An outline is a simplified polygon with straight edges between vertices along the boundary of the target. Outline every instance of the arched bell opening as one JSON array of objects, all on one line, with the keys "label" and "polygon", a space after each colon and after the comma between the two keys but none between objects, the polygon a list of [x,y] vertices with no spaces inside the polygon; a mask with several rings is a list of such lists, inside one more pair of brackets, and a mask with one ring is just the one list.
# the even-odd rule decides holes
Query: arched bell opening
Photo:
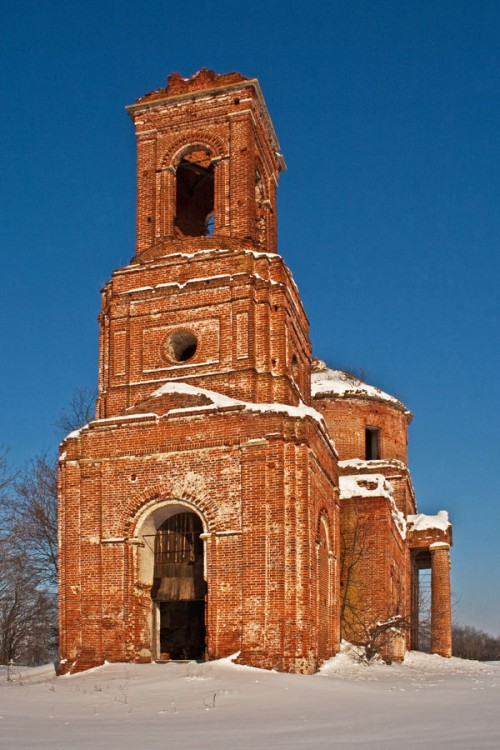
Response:
[{"label": "arched bell opening", "polygon": [[214,166],[211,153],[207,150],[200,147],[184,154],[176,169],[176,207],[175,224],[177,236],[211,236],[213,232],[213,223],[215,184]]},{"label": "arched bell opening", "polygon": [[200,515],[184,503],[171,501],[156,507],[147,517],[138,536],[144,541],[139,567],[141,581],[149,581],[152,607],[151,627],[152,633],[152,656],[157,661],[180,660],[204,660],[206,653],[206,616],[207,586],[205,576],[204,545],[203,538],[204,527]]}]

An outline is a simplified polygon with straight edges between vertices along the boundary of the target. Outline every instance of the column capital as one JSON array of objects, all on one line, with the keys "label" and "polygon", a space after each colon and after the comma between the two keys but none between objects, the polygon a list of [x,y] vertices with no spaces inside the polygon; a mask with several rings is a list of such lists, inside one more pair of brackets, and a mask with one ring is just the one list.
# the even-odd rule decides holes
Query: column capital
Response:
[{"label": "column capital", "polygon": [[445,542],[435,542],[435,543],[430,544],[429,549],[431,552],[439,550],[449,550],[450,548],[450,544]]}]

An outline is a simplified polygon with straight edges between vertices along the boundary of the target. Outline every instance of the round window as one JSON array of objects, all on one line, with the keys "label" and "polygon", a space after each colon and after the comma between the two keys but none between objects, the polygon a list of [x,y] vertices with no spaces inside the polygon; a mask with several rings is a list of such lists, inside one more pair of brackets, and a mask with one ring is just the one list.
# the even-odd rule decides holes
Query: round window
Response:
[{"label": "round window", "polygon": [[192,358],[195,354],[197,349],[197,337],[190,331],[184,330],[180,330],[172,333],[166,340],[164,346],[164,352],[168,359],[177,362],[186,362]]}]

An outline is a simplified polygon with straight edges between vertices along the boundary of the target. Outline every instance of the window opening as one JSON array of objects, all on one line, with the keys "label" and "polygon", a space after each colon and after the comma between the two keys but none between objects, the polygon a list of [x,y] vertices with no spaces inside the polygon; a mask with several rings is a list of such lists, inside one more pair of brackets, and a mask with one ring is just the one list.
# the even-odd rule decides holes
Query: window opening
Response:
[{"label": "window opening", "polygon": [[209,236],[209,217],[214,213],[214,166],[211,160],[210,152],[206,150],[194,150],[183,157],[176,170],[176,216],[175,221],[177,234],[181,236]]},{"label": "window opening", "polygon": [[375,460],[380,459],[380,428],[374,427],[366,427],[365,434],[365,456],[366,460]]}]

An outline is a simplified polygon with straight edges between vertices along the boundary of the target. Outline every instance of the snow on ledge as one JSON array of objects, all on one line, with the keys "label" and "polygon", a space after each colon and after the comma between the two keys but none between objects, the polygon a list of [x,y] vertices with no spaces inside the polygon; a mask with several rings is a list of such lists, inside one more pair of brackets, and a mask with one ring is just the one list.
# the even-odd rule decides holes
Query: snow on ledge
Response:
[{"label": "snow on ledge", "polygon": [[339,476],[339,483],[340,499],[347,499],[359,497],[366,498],[375,498],[384,497],[390,502],[391,515],[398,531],[402,538],[405,539],[407,531],[407,524],[403,514],[397,507],[392,494],[393,488],[390,482],[381,474],[365,474],[359,475]]},{"label": "snow on ledge", "polygon": [[[271,253],[249,249],[220,248],[214,245],[212,248],[204,248],[190,252],[184,252],[180,251],[175,253],[168,253],[158,259],[164,258],[170,260],[177,257],[188,258],[193,258],[214,253],[223,255],[224,254],[229,254],[242,253],[250,255],[257,259],[262,258],[266,258],[273,259],[278,258],[283,261],[282,256],[278,253]],[[129,264],[132,265],[140,265],[138,264]]]},{"label": "snow on ledge", "polygon": [[393,467],[402,470],[406,470],[406,465],[401,461],[397,459],[385,459],[367,460],[356,458],[345,460],[338,462],[339,468],[354,469],[360,470],[366,468],[377,469],[387,467]]},{"label": "snow on ledge", "polygon": [[65,439],[67,439],[76,438],[80,436],[82,429],[86,428],[89,425],[84,425],[83,427],[76,429],[72,431],[67,435]]},{"label": "snow on ledge", "polygon": [[153,286],[144,286],[136,287],[122,291],[120,294],[127,295],[147,291],[152,291],[170,288],[174,288],[178,290],[183,290],[189,285],[198,283],[225,280],[232,281],[236,279],[245,277],[262,281],[273,286],[285,287],[282,282],[278,282],[270,278],[266,278],[257,273],[243,272],[229,274],[223,274],[201,277],[196,277],[189,279],[183,283],[177,282],[160,283]]},{"label": "snow on ledge", "polygon": [[340,498],[347,499],[357,497],[384,497],[388,499],[392,499],[392,486],[383,474],[373,474],[355,475],[343,476],[339,477]]},{"label": "snow on ledge", "polygon": [[451,525],[448,512],[444,510],[440,510],[436,515],[428,515],[421,513],[407,516],[407,522],[410,530],[415,532],[420,531],[435,529],[443,531],[447,531]]}]

